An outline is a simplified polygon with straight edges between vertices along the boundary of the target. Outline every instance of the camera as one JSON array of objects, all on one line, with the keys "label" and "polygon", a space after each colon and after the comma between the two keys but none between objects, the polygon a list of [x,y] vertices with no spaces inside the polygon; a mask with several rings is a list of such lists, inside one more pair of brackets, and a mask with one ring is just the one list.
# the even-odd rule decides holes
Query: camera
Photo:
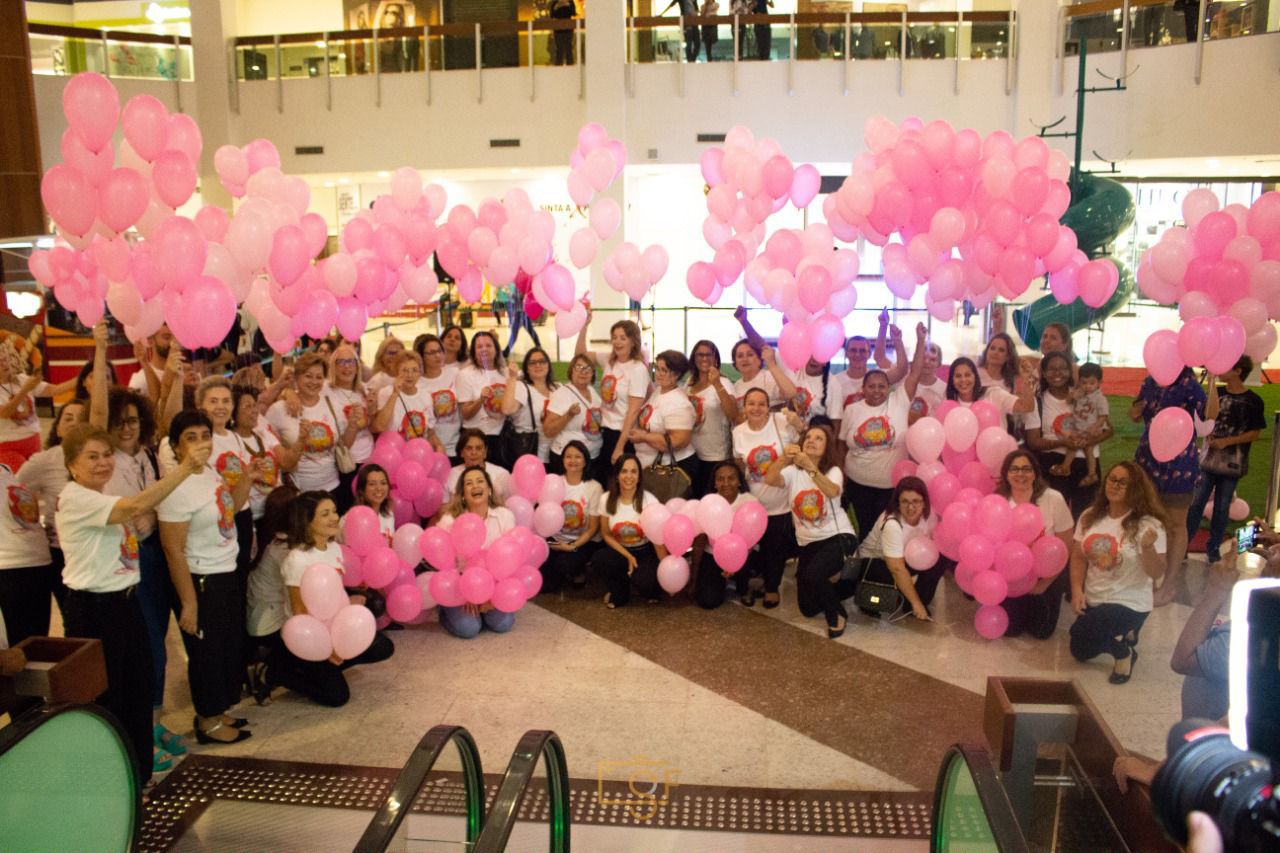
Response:
[{"label": "camera", "polygon": [[1236,584],[1231,607],[1229,730],[1207,720],[1184,719],[1172,728],[1168,737],[1168,757],[1153,779],[1152,796],[1157,821],[1171,839],[1183,845],[1187,843],[1186,817],[1193,809],[1207,813],[1221,831],[1225,851],[1280,851],[1280,741],[1280,579],[1261,579]]},{"label": "camera", "polygon": [[1241,527],[1237,530],[1236,537],[1237,543],[1236,548],[1238,553],[1242,554],[1247,552],[1256,546],[1258,527],[1256,522],[1252,522]]}]

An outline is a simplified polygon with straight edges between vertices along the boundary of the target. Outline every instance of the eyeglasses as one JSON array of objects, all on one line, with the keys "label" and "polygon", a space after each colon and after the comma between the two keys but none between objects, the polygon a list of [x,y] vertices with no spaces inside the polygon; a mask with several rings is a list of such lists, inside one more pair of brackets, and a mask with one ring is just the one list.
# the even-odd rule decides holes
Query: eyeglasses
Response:
[{"label": "eyeglasses", "polygon": [[1034,472],[1034,468],[1028,465],[1014,465],[1009,467],[1008,472],[1018,474],[1026,474]]},{"label": "eyeglasses", "polygon": [[401,349],[399,350],[387,350],[384,354],[385,357],[394,357],[401,354],[405,351]]},{"label": "eyeglasses", "polygon": [[136,417],[131,418],[124,418],[118,423],[122,427],[132,427],[137,428],[140,424],[140,418]]},{"label": "eyeglasses", "polygon": [[925,501],[921,498],[908,498],[902,497],[899,501],[900,506],[922,506]]},{"label": "eyeglasses", "polygon": [[343,359],[335,359],[335,365],[340,366],[354,366],[358,364],[358,360],[353,358],[347,358]]},{"label": "eyeglasses", "polygon": [[1127,487],[1129,480],[1126,478],[1106,477],[1106,484],[1123,487]]},{"label": "eyeglasses", "polygon": [[443,349],[439,347],[432,347],[424,350],[424,355],[429,356],[443,355]]},{"label": "eyeglasses", "polygon": [[551,363],[546,359],[533,359],[529,361],[528,360],[527,365],[531,367],[534,366],[547,366]]}]

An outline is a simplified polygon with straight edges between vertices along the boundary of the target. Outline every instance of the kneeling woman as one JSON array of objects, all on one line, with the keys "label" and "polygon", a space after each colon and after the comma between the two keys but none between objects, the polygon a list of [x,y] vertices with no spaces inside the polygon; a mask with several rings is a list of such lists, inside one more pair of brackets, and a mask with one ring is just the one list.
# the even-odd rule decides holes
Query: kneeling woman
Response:
[{"label": "kneeling woman", "polygon": [[846,558],[856,554],[857,541],[847,516],[839,506],[843,480],[838,453],[830,426],[814,425],[805,429],[800,446],[790,444],[785,448],[782,465],[771,465],[765,476],[766,485],[786,488],[795,527],[797,543],[800,547],[796,578],[798,605],[803,615],[812,616],[822,613],[826,620],[828,637],[833,639],[843,634],[847,617],[842,601],[854,593],[854,581],[841,578]]},{"label": "kneeling woman", "polygon": [[[300,494],[293,504],[288,539],[289,551],[280,568],[285,588],[286,617],[307,612],[300,590],[306,571],[314,565],[329,565],[341,575],[344,570],[341,549],[337,542],[341,518],[336,505],[328,492],[310,491]],[[350,697],[350,690],[342,671],[352,666],[383,661],[391,657],[394,652],[392,641],[377,631],[369,648],[355,658],[344,660],[335,653],[327,660],[315,662],[301,660],[286,648],[281,648],[280,667],[269,662],[264,679],[269,686],[278,684],[306,696],[319,704],[334,707],[344,706]]]},{"label": "kneeling woman", "polygon": [[[516,522],[513,512],[498,504],[493,483],[484,467],[467,467],[462,471],[454,497],[445,508],[437,526],[444,530],[451,530],[456,518],[466,513],[471,513],[484,520],[486,531],[484,544],[486,548],[504,533],[515,528]],[[482,627],[498,633],[505,633],[513,627],[515,614],[503,612],[486,603],[482,605],[467,604],[455,607],[441,607],[439,621],[446,631],[461,639],[471,639],[478,635]]]},{"label": "kneeling woman", "polygon": [[564,514],[564,524],[561,530],[548,540],[549,556],[543,568],[544,583],[542,588],[543,592],[558,592],[567,581],[577,588],[584,586],[587,564],[595,549],[595,539],[599,529],[599,518],[594,514],[602,491],[600,486],[594,479],[586,479],[590,457],[586,445],[577,440],[571,440],[564,448],[561,457],[566,487],[561,503]]},{"label": "kneeling woman", "polygon": [[640,464],[634,455],[625,454],[614,464],[609,491],[601,496],[594,512],[598,517],[602,537],[606,547],[600,549],[590,562],[597,572],[605,578],[608,589],[604,602],[611,609],[626,605],[630,600],[633,585],[648,600],[658,600],[663,592],[657,580],[657,565],[668,553],[663,546],[650,542],[644,533],[640,518],[645,506],[659,502],[655,496],[642,489]]},{"label": "kneeling woman", "polygon": [[927,486],[918,477],[903,477],[891,494],[886,508],[875,521],[861,545],[858,554],[869,562],[865,570],[865,579],[875,582],[896,584],[913,616],[921,621],[932,621],[928,608],[943,573],[943,567],[936,565],[920,572],[906,565],[904,553],[906,543],[915,536],[930,536],[937,520],[932,516]]},{"label": "kneeling woman", "polygon": [[1150,480],[1136,463],[1124,460],[1112,466],[1094,503],[1082,514],[1076,528],[1070,564],[1071,604],[1078,617],[1070,631],[1070,652],[1079,661],[1088,661],[1100,654],[1109,654],[1116,660],[1109,681],[1119,685],[1129,681],[1137,654],[1138,634],[1153,605],[1153,580],[1161,577],[1166,567],[1166,519]]},{"label": "kneeling woman", "polygon": [[[698,605],[706,609],[715,609],[724,603],[728,573],[724,572],[715,560],[712,545],[704,533],[695,538],[690,563],[694,581],[694,597]],[[749,492],[745,478],[737,464],[730,459],[717,463],[711,470],[711,481],[714,492],[727,501],[734,512],[744,503],[759,501]],[[757,546],[749,552],[747,563],[733,575],[737,594],[745,600],[749,594],[748,587],[750,577],[757,573],[760,552]]]}]

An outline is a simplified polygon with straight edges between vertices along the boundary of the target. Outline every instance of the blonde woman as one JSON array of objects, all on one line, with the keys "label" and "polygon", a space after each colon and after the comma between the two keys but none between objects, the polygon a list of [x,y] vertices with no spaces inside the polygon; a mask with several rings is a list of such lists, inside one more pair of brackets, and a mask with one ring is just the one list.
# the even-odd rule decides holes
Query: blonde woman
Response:
[{"label": "blonde woman", "polygon": [[640,327],[632,320],[620,320],[612,325],[610,331],[610,350],[606,356],[588,351],[587,342],[592,313],[588,309],[588,319],[581,329],[575,348],[575,355],[585,355],[597,366],[603,369],[600,387],[602,402],[602,450],[597,458],[596,479],[601,482],[608,481],[615,463],[626,452],[629,445],[624,439],[635,426],[651,385],[649,370],[643,355]]}]

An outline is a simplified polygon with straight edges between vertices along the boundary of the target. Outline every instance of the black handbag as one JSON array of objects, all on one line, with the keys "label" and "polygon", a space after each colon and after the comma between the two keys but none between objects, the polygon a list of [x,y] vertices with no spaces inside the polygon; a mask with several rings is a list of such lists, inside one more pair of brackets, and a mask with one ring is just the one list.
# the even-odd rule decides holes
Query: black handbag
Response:
[{"label": "black handbag", "polygon": [[498,438],[500,458],[497,463],[510,471],[518,459],[525,455],[537,456],[539,443],[538,426],[533,412],[531,392],[526,384],[522,383],[526,390],[531,431],[523,432],[517,430],[511,418],[505,420]]},{"label": "black handbag", "polygon": [[[853,557],[854,562],[858,564],[856,570],[855,603],[861,610],[884,614],[893,614],[902,607],[904,599],[896,584],[870,580],[867,577],[872,560]],[[846,568],[850,558],[846,557]]]},{"label": "black handbag", "polygon": [[691,481],[689,475],[677,465],[669,436],[665,436],[667,451],[670,460],[670,465],[662,465],[662,452],[658,454],[651,465],[642,471],[642,480],[643,488],[653,494],[660,502],[665,503],[674,498],[688,498],[691,490]]}]

